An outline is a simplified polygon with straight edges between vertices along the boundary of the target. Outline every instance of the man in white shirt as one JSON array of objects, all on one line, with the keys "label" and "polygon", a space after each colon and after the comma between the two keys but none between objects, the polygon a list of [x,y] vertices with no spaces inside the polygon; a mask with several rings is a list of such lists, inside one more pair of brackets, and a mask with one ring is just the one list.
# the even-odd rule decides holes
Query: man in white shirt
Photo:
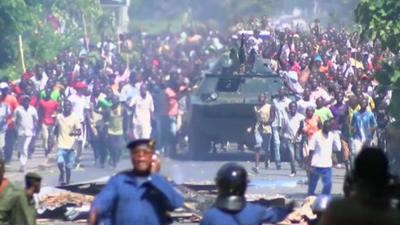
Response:
[{"label": "man in white shirt", "polygon": [[86,139],[85,118],[87,114],[88,116],[88,111],[90,108],[90,102],[88,96],[85,95],[87,90],[87,88],[86,84],[80,82],[76,84],[75,83],[75,88],[77,91],[77,93],[73,94],[67,98],[72,104],[72,113],[78,117],[81,123],[81,125],[82,129],[81,134],[77,139],[77,152],[76,159],[77,167],[79,167],[83,149],[86,143]]},{"label": "man in white shirt", "polygon": [[30,101],[29,96],[25,95],[22,98],[22,105],[16,108],[13,116],[13,120],[16,126],[17,132],[17,141],[16,148],[19,152],[19,158],[21,166],[20,167],[20,172],[24,172],[25,168],[28,158],[28,148],[36,129],[35,126],[38,120],[38,116],[37,112],[35,108],[29,105]]},{"label": "man in white shirt", "polygon": [[341,147],[340,137],[335,133],[331,132],[332,121],[330,119],[325,121],[323,125],[322,130],[314,134],[311,140],[309,145],[311,162],[311,168],[308,186],[308,195],[314,195],[317,184],[320,177],[322,177],[323,187],[322,194],[327,195],[331,194],[332,180],[332,150],[340,151]]},{"label": "man in white shirt", "polygon": [[131,124],[132,120],[132,111],[130,106],[129,106],[132,102],[134,98],[135,98],[140,95],[138,82],[136,82],[136,78],[134,74],[132,72],[129,77],[129,83],[126,84],[122,87],[121,92],[119,96],[119,100],[123,108],[123,124],[124,134],[127,138],[132,130]]},{"label": "man in white shirt", "polygon": [[300,155],[301,133],[302,127],[301,129],[301,124],[304,119],[304,116],[297,112],[297,103],[294,101],[289,104],[288,114],[287,112],[283,122],[282,128],[283,140],[283,144],[289,152],[290,160],[291,172],[290,176],[296,176],[295,161],[300,162],[301,158]]},{"label": "man in white shirt", "polygon": [[46,73],[43,69],[41,65],[37,65],[36,68],[35,75],[30,78],[32,79],[30,79],[33,83],[37,92],[38,91],[44,90],[45,87],[48,80],[48,77]]},{"label": "man in white shirt", "polygon": [[151,121],[152,115],[154,111],[154,106],[153,99],[150,93],[149,93],[145,84],[140,87],[140,95],[134,98],[131,103],[130,106],[134,108],[133,119],[133,131],[135,139],[146,139],[150,138],[152,128],[151,125]]},{"label": "man in white shirt", "polygon": [[309,107],[313,107],[315,110],[316,106],[316,103],[310,99],[310,95],[311,93],[309,88],[305,88],[303,92],[303,96],[302,99],[298,100],[297,103],[298,108],[298,112],[304,116],[306,116],[306,109]]},{"label": "man in white shirt", "polygon": [[278,170],[281,169],[280,158],[280,141],[281,127],[282,127],[287,108],[290,102],[291,102],[289,98],[286,97],[286,91],[285,87],[281,87],[278,92],[278,98],[274,99],[273,102],[273,107],[275,112],[275,116],[274,120],[271,125],[272,129],[272,138],[274,145],[275,162]]}]

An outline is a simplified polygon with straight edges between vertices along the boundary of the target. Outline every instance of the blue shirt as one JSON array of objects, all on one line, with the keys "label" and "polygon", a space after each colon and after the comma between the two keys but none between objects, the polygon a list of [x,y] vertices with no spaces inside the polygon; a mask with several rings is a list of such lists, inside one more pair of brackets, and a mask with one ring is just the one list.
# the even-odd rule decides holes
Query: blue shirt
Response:
[{"label": "blue shirt", "polygon": [[183,204],[183,198],[172,186],[165,178],[158,174],[154,174],[148,177],[147,181],[138,183],[136,177],[132,171],[126,171],[118,174],[111,179],[95,199],[91,208],[96,210],[100,221],[106,222],[109,225],[158,225],[167,224],[171,221],[167,216],[167,211],[172,211]]},{"label": "blue shirt", "polygon": [[356,139],[363,141],[361,142],[371,141],[373,133],[371,133],[371,128],[376,128],[377,124],[375,117],[373,113],[368,111],[366,111],[362,113],[360,112],[355,112],[352,119],[352,126],[354,129],[354,133],[353,137]]},{"label": "blue shirt", "polygon": [[277,223],[285,218],[291,210],[282,209],[278,208],[267,208],[260,205],[251,203],[247,203],[245,207],[240,211],[235,213],[222,210],[218,208],[212,208],[205,213],[200,225],[260,225],[264,223],[269,223],[273,224]]}]

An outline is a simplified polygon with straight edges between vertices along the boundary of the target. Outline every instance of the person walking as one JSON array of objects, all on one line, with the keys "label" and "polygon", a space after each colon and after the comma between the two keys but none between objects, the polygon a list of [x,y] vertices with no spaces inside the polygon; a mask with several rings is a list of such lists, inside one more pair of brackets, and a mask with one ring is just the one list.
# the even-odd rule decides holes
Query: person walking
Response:
[{"label": "person walking", "polygon": [[133,169],[122,172],[112,177],[102,191],[98,194],[93,202],[89,218],[89,225],[96,225],[101,222],[105,222],[110,225],[161,225],[170,223],[170,219],[167,215],[167,211],[171,211],[183,205],[183,198],[172,186],[168,181],[159,174],[160,166],[160,161],[154,153],[155,141],[148,139],[138,139],[128,144],[127,147],[130,151],[131,155],[131,161],[133,165]]},{"label": "person walking", "polygon": [[36,127],[38,119],[38,115],[36,109],[30,105],[30,97],[25,94],[22,98],[22,103],[15,111],[13,116],[13,120],[15,124],[17,131],[17,141],[16,148],[19,152],[20,168],[20,172],[25,172],[26,166],[28,159],[28,153],[29,145],[32,139],[35,134]]},{"label": "person walking", "polygon": [[314,134],[310,142],[309,146],[311,162],[311,168],[309,177],[308,188],[308,195],[314,195],[318,181],[322,176],[323,187],[322,194],[327,195],[331,194],[332,182],[332,150],[340,151],[341,147],[340,137],[331,131],[331,127],[332,123],[331,120],[326,120],[322,126],[322,130]]},{"label": "person walking", "polygon": [[59,177],[59,181],[61,185],[68,184],[70,183],[71,175],[71,169],[73,168],[75,161],[75,152],[73,148],[77,137],[81,135],[81,122],[78,116],[72,113],[72,106],[71,101],[65,100],[63,104],[63,108],[62,113],[57,115],[56,124],[57,150],[57,162],[60,173]]}]

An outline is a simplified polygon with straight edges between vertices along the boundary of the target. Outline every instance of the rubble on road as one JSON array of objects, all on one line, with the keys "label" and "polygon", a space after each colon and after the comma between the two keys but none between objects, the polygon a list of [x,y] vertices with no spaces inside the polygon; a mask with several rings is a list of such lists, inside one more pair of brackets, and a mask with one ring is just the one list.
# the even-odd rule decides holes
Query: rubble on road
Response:
[{"label": "rubble on road", "polygon": [[[44,219],[55,219],[69,221],[78,221],[87,218],[90,208],[91,202],[108,180],[107,178],[102,178],[98,180],[55,188],[51,187],[44,187],[39,195],[37,196],[39,204],[37,208],[39,218]],[[184,196],[185,200],[184,206],[169,214],[174,221],[181,223],[185,223],[190,222],[195,223],[200,221],[202,213],[212,206],[217,196],[217,189],[215,185],[209,182],[204,182],[200,183],[186,183],[179,185],[175,185],[178,191]],[[315,217],[311,208],[316,197],[309,197],[304,200],[300,207],[296,207],[281,224],[297,224],[303,222],[305,218],[312,219]],[[283,196],[269,196],[265,194],[247,194],[246,199],[250,202],[260,204],[266,207],[276,206],[279,207],[284,207],[288,200]]]}]

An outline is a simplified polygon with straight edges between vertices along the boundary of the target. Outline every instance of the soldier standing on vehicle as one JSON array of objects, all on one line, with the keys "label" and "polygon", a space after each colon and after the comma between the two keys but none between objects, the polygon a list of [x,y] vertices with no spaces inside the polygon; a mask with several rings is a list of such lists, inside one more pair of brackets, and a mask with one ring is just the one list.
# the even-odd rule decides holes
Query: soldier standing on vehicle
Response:
[{"label": "soldier standing on vehicle", "polygon": [[171,211],[179,207],[183,204],[183,198],[172,186],[169,182],[158,173],[160,169],[160,161],[154,153],[155,142],[150,139],[138,139],[128,144],[127,147],[131,153],[131,160],[133,165],[133,169],[122,172],[113,177],[103,189],[101,193],[97,196],[93,203],[89,220],[89,224],[96,225],[100,222],[108,222],[109,225],[162,225],[171,222],[169,217],[166,215],[167,211]]}]

